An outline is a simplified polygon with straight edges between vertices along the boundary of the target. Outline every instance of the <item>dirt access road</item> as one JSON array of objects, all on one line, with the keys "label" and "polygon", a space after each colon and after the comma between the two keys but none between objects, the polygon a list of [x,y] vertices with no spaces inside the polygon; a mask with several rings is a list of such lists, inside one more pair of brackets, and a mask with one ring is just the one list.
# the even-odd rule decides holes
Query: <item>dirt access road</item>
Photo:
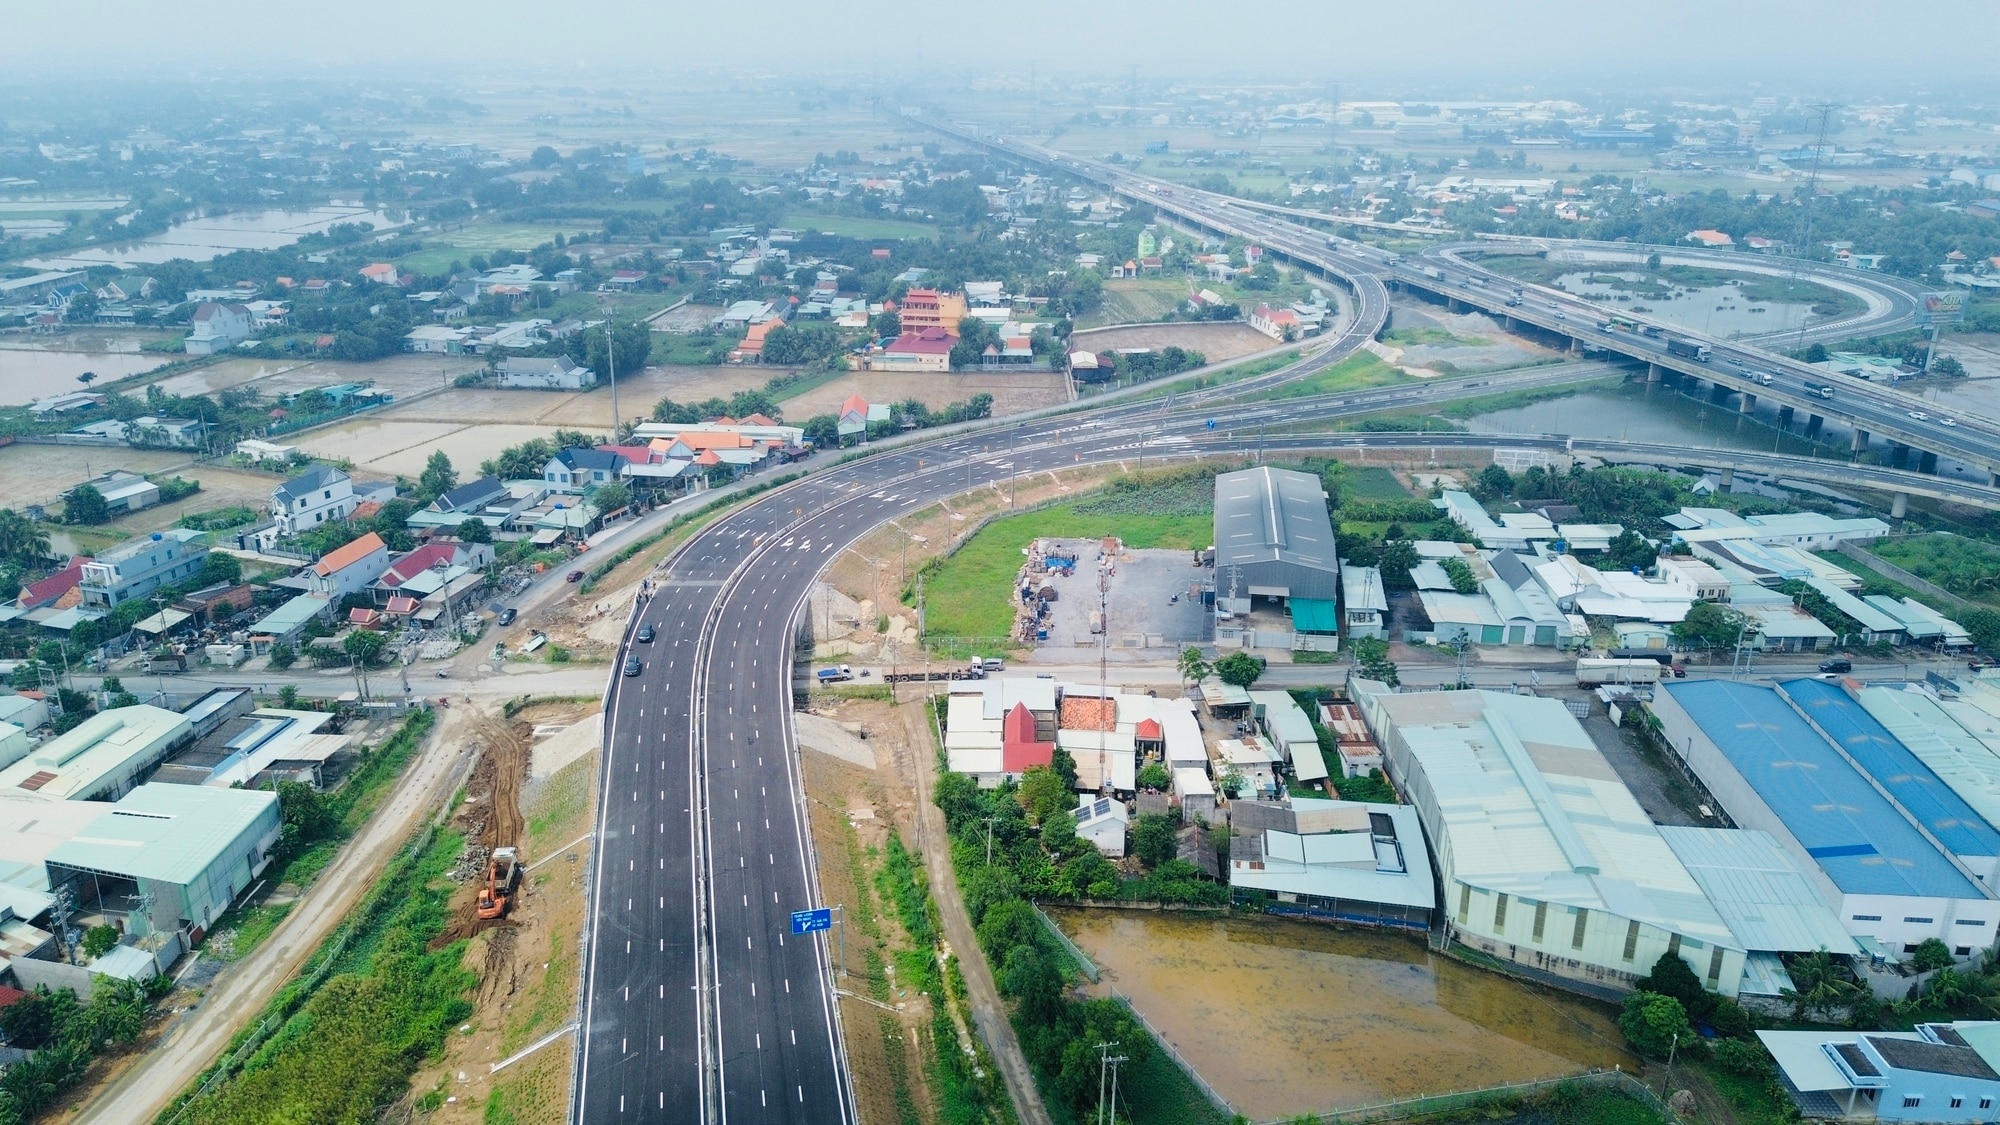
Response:
[{"label": "dirt access road", "polygon": [[946,939],[957,954],[975,1024],[998,1066],[1021,1125],[1053,1125],[1037,1087],[960,894],[951,862],[951,849],[943,813],[929,797],[937,781],[934,755],[924,751],[934,743],[924,718],[927,707],[903,707],[903,712],[920,782],[917,805],[920,847]]},{"label": "dirt access road", "polygon": [[181,1015],[134,1065],[97,1091],[94,1100],[73,1119],[74,1125],[121,1125],[153,1119],[226,1050],[233,1037],[250,1022],[354,908],[373,883],[376,875],[424,817],[430,816],[451,793],[470,746],[465,712],[442,711],[422,750],[385,803],[315,881],[269,939],[241,961],[230,966],[194,1009]]}]

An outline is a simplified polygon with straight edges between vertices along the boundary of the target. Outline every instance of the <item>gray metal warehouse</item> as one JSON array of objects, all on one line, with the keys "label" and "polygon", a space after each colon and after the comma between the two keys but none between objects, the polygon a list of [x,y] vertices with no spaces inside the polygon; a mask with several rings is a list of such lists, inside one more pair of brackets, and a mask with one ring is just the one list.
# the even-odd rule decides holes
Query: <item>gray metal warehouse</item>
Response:
[{"label": "gray metal warehouse", "polygon": [[[1335,535],[1326,506],[1326,497],[1318,477],[1298,471],[1261,467],[1218,475],[1215,483],[1214,512],[1216,605],[1219,612],[1249,614],[1258,596],[1283,601],[1297,617],[1300,609],[1332,618],[1341,583]],[[1319,603],[1300,607],[1299,602]]]}]

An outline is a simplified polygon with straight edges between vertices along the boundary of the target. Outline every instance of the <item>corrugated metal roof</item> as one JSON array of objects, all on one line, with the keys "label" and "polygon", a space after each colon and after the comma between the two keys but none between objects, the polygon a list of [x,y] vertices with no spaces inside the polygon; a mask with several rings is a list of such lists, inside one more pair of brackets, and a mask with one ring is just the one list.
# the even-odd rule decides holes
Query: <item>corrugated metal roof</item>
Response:
[{"label": "corrugated metal roof", "polygon": [[1782,682],[1778,690],[1793,702],[1912,816],[1953,854],[1961,856],[2000,856],[2000,833],[1853,698],[1838,684],[1820,679],[1799,679]]},{"label": "corrugated metal roof", "polygon": [[1923,691],[1884,687],[1865,687],[1859,694],[1860,705],[1902,745],[1989,824],[2000,822],[2000,756]]},{"label": "corrugated metal roof", "polygon": [[1284,561],[1337,574],[1338,564],[1335,539],[1319,480],[1308,473],[1262,467],[1218,475],[1215,485],[1214,522],[1217,567],[1263,562]]},{"label": "corrugated metal roof", "polygon": [[1687,680],[1663,685],[1838,888],[1845,893],[1978,899],[1988,896],[1815,730],[1772,687],[1721,680]]},{"label": "corrugated metal roof", "polygon": [[180,885],[192,883],[224,854],[230,845],[277,806],[277,794],[267,791],[152,784],[138,787],[68,841],[49,851],[48,863]]},{"label": "corrugated metal roof", "polygon": [[1857,948],[1840,920],[1774,837],[1763,831],[1696,827],[1662,826],[1658,830],[1746,949],[1771,952],[1811,952],[1822,948],[1836,954],[1854,953]]},{"label": "corrugated metal roof", "polygon": [[1731,931],[1592,741],[1559,700],[1483,691],[1383,694],[1374,701],[1409,751],[1435,799],[1451,863],[1447,878],[1521,897],[1619,914],[1714,944],[1734,946]]}]

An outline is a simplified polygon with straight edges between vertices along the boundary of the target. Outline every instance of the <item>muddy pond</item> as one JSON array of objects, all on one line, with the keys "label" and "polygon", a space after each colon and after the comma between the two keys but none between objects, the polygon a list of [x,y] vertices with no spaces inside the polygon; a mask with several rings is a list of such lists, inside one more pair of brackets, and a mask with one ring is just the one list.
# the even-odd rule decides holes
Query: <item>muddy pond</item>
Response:
[{"label": "muddy pond", "polygon": [[1607,1007],[1432,955],[1421,939],[1268,918],[1176,917],[1146,911],[1052,911],[1057,922],[1105,972],[1096,992],[1121,992],[1237,1111],[1258,1120],[1579,1072],[1595,1067],[1635,1066]]}]

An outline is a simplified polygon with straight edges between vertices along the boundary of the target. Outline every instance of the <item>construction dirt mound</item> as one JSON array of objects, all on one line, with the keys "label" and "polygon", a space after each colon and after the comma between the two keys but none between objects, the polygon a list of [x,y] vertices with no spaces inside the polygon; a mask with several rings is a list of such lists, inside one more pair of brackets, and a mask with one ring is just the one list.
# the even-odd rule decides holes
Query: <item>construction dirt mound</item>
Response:
[{"label": "construction dirt mound", "polygon": [[[432,948],[439,948],[493,927],[506,924],[505,920],[481,920],[475,915],[478,890],[485,882],[494,848],[519,845],[526,827],[519,803],[530,763],[531,726],[482,715],[474,720],[474,736],[480,740],[479,759],[465,785],[465,798],[453,819],[454,827],[465,836],[465,848],[449,875],[464,886],[453,898],[453,920],[432,943]],[[516,894],[525,894],[527,884],[524,878]]]}]

